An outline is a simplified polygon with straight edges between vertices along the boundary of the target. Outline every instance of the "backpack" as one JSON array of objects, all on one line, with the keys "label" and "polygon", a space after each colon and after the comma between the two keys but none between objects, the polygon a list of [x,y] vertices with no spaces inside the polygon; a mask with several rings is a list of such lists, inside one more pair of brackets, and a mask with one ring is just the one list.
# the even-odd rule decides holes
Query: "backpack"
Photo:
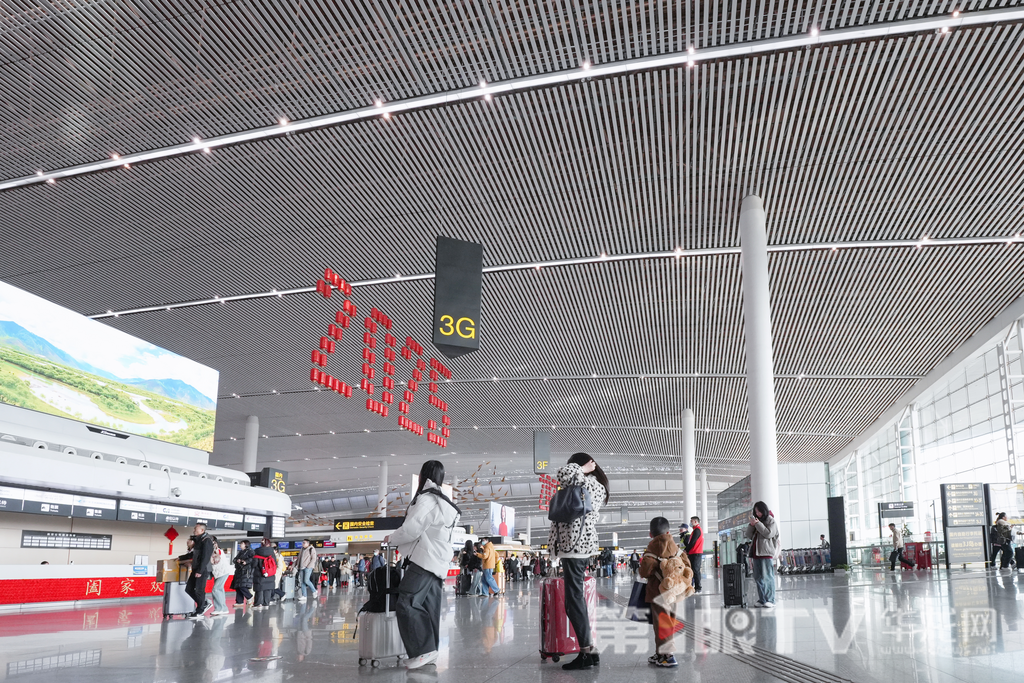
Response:
[{"label": "backpack", "polygon": [[262,565],[262,577],[268,577],[275,576],[277,572],[277,566],[276,559],[272,556],[267,557],[259,556],[263,560]]},{"label": "backpack", "polygon": [[563,523],[570,523],[594,511],[590,492],[584,487],[580,485],[569,485],[560,489],[554,494],[549,503],[549,512],[548,517],[549,521]]},{"label": "backpack", "polygon": [[[401,580],[401,571],[396,567],[380,566],[371,572],[367,581],[369,600],[361,607],[360,612],[384,613],[386,611],[393,612],[396,606],[398,591]],[[387,600],[387,596],[391,597]]]},{"label": "backpack", "polygon": [[993,524],[990,528],[989,535],[989,542],[993,545],[1001,546],[1003,544],[1003,540],[1002,536],[999,531],[998,526]]}]

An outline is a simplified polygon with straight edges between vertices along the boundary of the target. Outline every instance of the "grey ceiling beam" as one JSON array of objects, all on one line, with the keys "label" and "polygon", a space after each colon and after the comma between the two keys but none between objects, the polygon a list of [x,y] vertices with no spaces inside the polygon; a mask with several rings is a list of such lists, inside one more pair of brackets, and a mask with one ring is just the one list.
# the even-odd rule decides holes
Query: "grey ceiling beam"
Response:
[{"label": "grey ceiling beam", "polygon": [[972,28],[1024,21],[1024,7],[1007,7],[975,12],[956,11],[952,14],[820,31],[815,27],[802,34],[709,47],[696,50],[595,64],[585,61],[577,68],[555,73],[525,77],[492,83],[481,82],[480,87],[466,88],[389,102],[378,101],[361,108],[293,121],[281,119],[278,124],[204,139],[196,138],[182,144],[123,155],[114,154],[109,158],[62,169],[40,170],[35,174],[0,182],[0,191],[42,183],[55,183],[60,180],[136,164],[195,153],[209,153],[216,148],[241,144],[341,125],[425,109],[446,106],[529,90],[558,87],[586,80],[682,66],[694,67],[704,62],[732,59],[842,43],[881,40],[920,33],[937,32],[945,34],[960,28]]}]

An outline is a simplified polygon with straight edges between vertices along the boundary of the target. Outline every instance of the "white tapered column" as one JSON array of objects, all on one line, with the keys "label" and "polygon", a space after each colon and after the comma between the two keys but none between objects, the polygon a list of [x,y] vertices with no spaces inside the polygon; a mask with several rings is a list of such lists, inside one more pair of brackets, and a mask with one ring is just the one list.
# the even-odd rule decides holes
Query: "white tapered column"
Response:
[{"label": "white tapered column", "polygon": [[700,475],[700,487],[701,509],[700,517],[702,528],[707,529],[708,519],[708,496],[707,473],[707,469],[702,469]]},{"label": "white tapered column", "polygon": [[778,506],[778,470],[773,355],[766,227],[766,220],[761,200],[757,195],[749,195],[742,200],[740,222],[741,263],[749,429],[750,433],[751,494],[754,501],[762,500],[774,511]]},{"label": "white tapered column", "polygon": [[694,412],[688,408],[683,411],[682,420],[682,441],[681,454],[682,462],[683,494],[684,522],[688,524],[690,517],[696,515],[696,479],[695,456],[695,425]]},{"label": "white tapered column", "polygon": [[248,416],[245,429],[245,439],[243,445],[243,465],[242,470],[247,473],[255,472],[257,467],[257,455],[259,435],[259,422],[257,416]]},{"label": "white tapered column", "polygon": [[377,501],[376,516],[383,517],[387,517],[387,502],[388,462],[381,459],[380,464]]}]

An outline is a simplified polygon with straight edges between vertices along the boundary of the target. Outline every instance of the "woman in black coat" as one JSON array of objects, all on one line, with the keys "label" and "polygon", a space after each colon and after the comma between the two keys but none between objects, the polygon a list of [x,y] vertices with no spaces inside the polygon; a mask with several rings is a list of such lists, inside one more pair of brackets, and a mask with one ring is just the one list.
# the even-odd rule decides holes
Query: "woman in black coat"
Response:
[{"label": "woman in black coat", "polygon": [[240,544],[240,549],[233,561],[235,570],[232,582],[232,587],[236,593],[235,605],[240,605],[252,600],[253,596],[251,590],[253,586],[252,567],[254,554],[248,541],[242,540]]}]

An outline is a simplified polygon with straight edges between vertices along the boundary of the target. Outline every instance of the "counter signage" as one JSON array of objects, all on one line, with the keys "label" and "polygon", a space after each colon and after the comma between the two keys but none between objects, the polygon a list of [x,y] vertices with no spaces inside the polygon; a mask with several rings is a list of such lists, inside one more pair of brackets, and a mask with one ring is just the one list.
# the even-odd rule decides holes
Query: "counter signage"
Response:
[{"label": "counter signage", "polygon": [[189,508],[188,511],[188,525],[193,526],[201,523],[207,525],[208,529],[216,529],[217,513],[205,510]]},{"label": "counter signage", "polygon": [[152,523],[156,522],[157,506],[153,504],[144,503],[133,501],[121,500],[118,507],[117,520],[122,521],[141,522]]},{"label": "counter signage", "polygon": [[987,526],[988,522],[986,510],[983,483],[974,484],[941,484],[941,496],[942,500],[945,526],[954,527]]},{"label": "counter signage", "polygon": [[266,529],[267,518],[263,516],[244,515],[244,527],[245,531],[262,532]]},{"label": "counter signage", "polygon": [[25,496],[23,508],[23,512],[52,515],[71,516],[73,501],[73,495],[31,490],[25,490]]},{"label": "counter signage", "polygon": [[399,528],[405,520],[404,516],[402,517],[388,517],[349,519],[338,519],[334,520],[334,529],[337,531],[363,531],[394,530]]},{"label": "counter signage", "polygon": [[215,528],[229,530],[242,530],[244,525],[244,515],[226,512],[218,512],[212,514],[216,517],[215,524]]},{"label": "counter signage", "polygon": [[19,512],[23,511],[24,495],[24,490],[16,488],[0,486],[0,511]]},{"label": "counter signage", "polygon": [[117,518],[117,500],[113,499],[74,495],[73,500],[71,516],[77,518],[93,519],[114,520]]},{"label": "counter signage", "polygon": [[156,522],[163,524],[177,525],[184,526],[188,525],[189,510],[186,508],[170,506],[158,506],[156,514]]}]

